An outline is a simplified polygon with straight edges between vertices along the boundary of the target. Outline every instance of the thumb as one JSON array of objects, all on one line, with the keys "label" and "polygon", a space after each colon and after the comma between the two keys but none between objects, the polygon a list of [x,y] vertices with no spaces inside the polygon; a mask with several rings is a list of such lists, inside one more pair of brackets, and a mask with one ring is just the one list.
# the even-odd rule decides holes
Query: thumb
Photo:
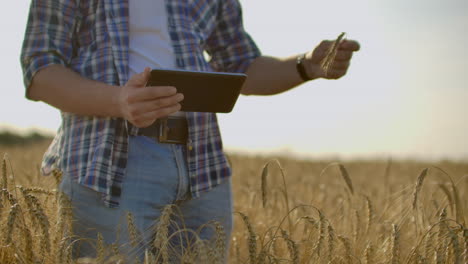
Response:
[{"label": "thumb", "polygon": [[152,70],[148,67],[146,67],[143,72],[132,75],[128,81],[126,85],[126,86],[143,87],[144,87],[149,79],[151,71]]}]

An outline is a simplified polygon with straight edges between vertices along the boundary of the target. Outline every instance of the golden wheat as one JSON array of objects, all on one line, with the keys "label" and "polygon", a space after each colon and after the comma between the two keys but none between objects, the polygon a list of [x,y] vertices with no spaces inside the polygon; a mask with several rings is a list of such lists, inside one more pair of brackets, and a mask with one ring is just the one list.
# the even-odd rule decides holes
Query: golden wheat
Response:
[{"label": "golden wheat", "polygon": [[[346,168],[341,161],[319,160],[314,161],[296,160],[287,158],[253,157],[230,155],[233,168],[234,208],[241,221],[235,221],[230,250],[224,243],[226,232],[218,222],[211,223],[215,236],[212,241],[205,241],[196,237],[198,231],[193,231],[195,238],[180,255],[174,255],[170,243],[172,235],[168,230],[175,207],[171,206],[163,208],[161,218],[151,232],[155,232],[153,244],[155,251],[145,249],[143,263],[222,263],[222,259],[228,259],[230,263],[402,263],[468,263],[468,230],[465,224],[467,211],[468,179],[468,163],[446,161],[434,164],[410,161],[346,161]],[[47,264],[80,263],[115,263],[123,260],[118,244],[105,245],[102,236],[96,237],[96,259],[73,260],[73,246],[79,238],[72,235],[72,219],[70,203],[56,188],[62,176],[59,170],[54,171],[55,177],[43,178],[38,176],[38,165],[46,144],[6,148],[1,170],[0,189],[0,228],[3,235],[0,239],[0,263],[43,263]],[[135,246],[144,234],[135,228],[130,215],[127,215],[130,246]],[[430,168],[431,181],[421,174],[429,172],[426,168]]]},{"label": "golden wheat", "polygon": [[326,75],[328,75],[328,73],[333,64],[333,62],[336,56],[338,48],[342,41],[346,33],[342,32],[336,39],[331,46],[330,46],[321,62],[321,66],[324,71],[325,71]]},{"label": "golden wheat", "polygon": [[171,203],[170,205],[166,205],[162,211],[160,218],[155,227],[154,233],[156,234],[153,242],[153,246],[158,250],[164,264],[169,262],[169,241],[168,236],[169,238],[169,226],[171,221],[171,217],[173,210],[173,206]]}]

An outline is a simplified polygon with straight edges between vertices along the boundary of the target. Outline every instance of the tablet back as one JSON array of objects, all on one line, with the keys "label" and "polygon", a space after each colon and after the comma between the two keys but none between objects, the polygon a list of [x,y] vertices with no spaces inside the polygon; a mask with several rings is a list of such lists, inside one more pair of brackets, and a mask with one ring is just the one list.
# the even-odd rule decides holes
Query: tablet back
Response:
[{"label": "tablet back", "polygon": [[208,112],[227,113],[231,112],[239,96],[241,88],[247,76],[245,74],[231,73],[201,72],[178,70],[164,70],[157,69],[152,70],[150,79],[146,86],[173,86],[177,88],[177,91],[184,95],[184,99],[181,103],[182,107],[181,111],[194,112]]}]

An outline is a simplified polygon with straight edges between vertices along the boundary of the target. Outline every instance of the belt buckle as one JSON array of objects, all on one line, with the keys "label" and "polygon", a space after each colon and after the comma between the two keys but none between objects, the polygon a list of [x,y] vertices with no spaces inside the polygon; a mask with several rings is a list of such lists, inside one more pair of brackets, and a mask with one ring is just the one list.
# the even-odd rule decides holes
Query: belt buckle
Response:
[{"label": "belt buckle", "polygon": [[179,144],[183,143],[179,140],[169,139],[168,135],[170,130],[169,126],[166,124],[168,123],[167,118],[163,119],[160,119],[159,122],[160,122],[159,129],[159,135],[158,139],[160,143]]}]

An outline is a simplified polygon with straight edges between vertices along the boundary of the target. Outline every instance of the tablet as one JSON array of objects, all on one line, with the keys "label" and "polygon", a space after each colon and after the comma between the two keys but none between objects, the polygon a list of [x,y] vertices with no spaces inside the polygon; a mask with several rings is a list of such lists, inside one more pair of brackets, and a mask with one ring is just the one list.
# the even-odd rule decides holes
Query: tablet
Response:
[{"label": "tablet", "polygon": [[241,88],[247,76],[244,74],[236,73],[202,72],[182,70],[175,70],[155,69],[151,71],[151,76],[146,86],[175,86],[178,92],[184,94],[184,99],[181,103],[181,111],[192,112],[204,112],[227,113],[231,112],[239,96]]}]

